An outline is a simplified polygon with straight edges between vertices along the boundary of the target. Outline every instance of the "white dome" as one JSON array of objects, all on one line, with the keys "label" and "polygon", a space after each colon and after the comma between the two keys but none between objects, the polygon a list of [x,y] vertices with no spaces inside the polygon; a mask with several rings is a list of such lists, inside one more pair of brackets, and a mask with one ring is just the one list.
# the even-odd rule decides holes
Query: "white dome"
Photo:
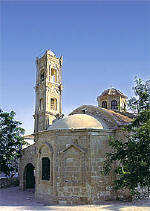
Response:
[{"label": "white dome", "polygon": [[86,128],[97,129],[103,129],[103,127],[101,123],[96,119],[93,117],[86,114],[76,114],[68,116],[63,119],[61,119],[55,122],[50,126],[49,126],[48,130],[67,129],[82,129]]}]

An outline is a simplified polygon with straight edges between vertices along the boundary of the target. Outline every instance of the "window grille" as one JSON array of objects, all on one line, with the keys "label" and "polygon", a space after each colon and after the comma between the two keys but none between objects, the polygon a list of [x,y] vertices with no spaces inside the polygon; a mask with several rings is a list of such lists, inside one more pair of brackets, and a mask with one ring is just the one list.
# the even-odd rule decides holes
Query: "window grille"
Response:
[{"label": "window grille", "polygon": [[51,102],[51,109],[54,110],[54,99],[52,97]]},{"label": "window grille", "polygon": [[57,108],[57,99],[55,98],[51,98],[51,110],[55,110],[56,112]]},{"label": "window grille", "polygon": [[116,100],[112,100],[111,103],[111,109],[114,110],[118,109],[118,104]]}]

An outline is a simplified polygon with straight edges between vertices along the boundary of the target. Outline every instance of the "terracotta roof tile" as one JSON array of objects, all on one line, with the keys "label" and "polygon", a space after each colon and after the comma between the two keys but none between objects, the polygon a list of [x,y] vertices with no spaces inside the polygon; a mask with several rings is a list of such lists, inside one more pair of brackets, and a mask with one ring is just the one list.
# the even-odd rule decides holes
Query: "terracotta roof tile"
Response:
[{"label": "terracotta roof tile", "polygon": [[34,139],[34,137],[31,133],[30,135],[25,135],[24,138],[29,139]]},{"label": "terracotta roof tile", "polygon": [[126,98],[128,97],[124,95],[121,91],[114,88],[109,88],[111,89],[108,89],[103,92],[102,93],[100,96],[101,97],[109,95],[110,96],[121,96],[125,98]]}]

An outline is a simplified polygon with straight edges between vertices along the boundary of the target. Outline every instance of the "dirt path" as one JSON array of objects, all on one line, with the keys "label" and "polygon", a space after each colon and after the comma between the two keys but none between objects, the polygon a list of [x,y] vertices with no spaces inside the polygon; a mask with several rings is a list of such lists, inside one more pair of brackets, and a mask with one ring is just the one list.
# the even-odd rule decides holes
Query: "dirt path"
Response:
[{"label": "dirt path", "polygon": [[34,210],[38,210],[45,211],[43,210],[58,211],[150,211],[150,200],[146,200],[135,202],[137,203],[113,202],[108,202],[98,205],[89,205],[71,206],[51,205],[47,205],[36,200],[35,200],[33,191],[32,190],[28,191],[23,191],[21,190],[17,187],[11,187],[13,188],[1,189],[0,190],[0,211],[14,211],[29,210],[33,211]]}]

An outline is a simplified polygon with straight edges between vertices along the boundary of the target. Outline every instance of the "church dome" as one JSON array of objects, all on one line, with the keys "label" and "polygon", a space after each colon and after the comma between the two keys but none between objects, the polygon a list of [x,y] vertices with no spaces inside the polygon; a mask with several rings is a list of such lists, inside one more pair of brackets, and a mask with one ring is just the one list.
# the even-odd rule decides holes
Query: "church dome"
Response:
[{"label": "church dome", "polygon": [[63,119],[61,119],[55,122],[50,126],[49,126],[48,130],[67,129],[84,129],[86,128],[91,129],[89,128],[94,129],[103,129],[103,127],[101,123],[96,119],[93,117],[86,114],[76,114],[68,116]]},{"label": "church dome", "polygon": [[124,95],[121,91],[114,88],[109,88],[111,89],[108,89],[102,92],[102,94],[98,97],[111,96],[120,96],[126,98],[128,97]]}]

